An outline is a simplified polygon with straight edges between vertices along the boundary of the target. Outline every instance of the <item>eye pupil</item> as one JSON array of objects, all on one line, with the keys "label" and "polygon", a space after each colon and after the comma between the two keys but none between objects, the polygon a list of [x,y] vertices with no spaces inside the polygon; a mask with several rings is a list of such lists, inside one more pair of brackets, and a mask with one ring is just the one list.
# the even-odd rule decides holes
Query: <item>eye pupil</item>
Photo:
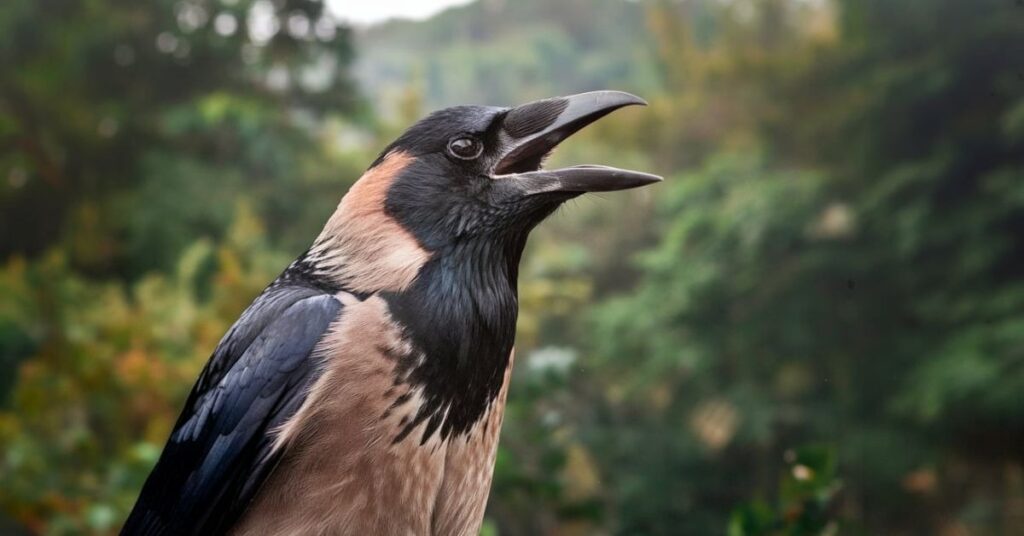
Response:
[{"label": "eye pupil", "polygon": [[459,137],[450,141],[449,146],[449,152],[454,156],[461,159],[473,159],[479,156],[482,151],[482,146],[478,140],[470,137]]}]

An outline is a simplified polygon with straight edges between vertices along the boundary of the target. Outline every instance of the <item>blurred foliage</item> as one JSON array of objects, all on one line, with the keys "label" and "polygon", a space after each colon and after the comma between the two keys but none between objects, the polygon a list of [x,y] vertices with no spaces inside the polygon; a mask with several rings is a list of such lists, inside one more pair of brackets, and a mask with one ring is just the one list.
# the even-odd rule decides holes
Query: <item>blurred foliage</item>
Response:
[{"label": "blurred foliage", "polygon": [[186,248],[174,269],[167,274],[150,274],[129,285],[88,282],[71,269],[64,254],[56,250],[30,264],[15,258],[4,267],[0,290],[8,298],[0,312],[2,331],[22,333],[34,344],[33,356],[17,369],[14,389],[6,394],[5,409],[0,412],[0,442],[2,446],[0,502],[6,511],[34,532],[58,534],[108,533],[117,528],[132,505],[146,475],[156,459],[199,368],[240,310],[264,287],[288,259],[279,254],[268,253],[259,223],[243,204],[224,241],[218,247],[203,239]]},{"label": "blurred foliage", "polygon": [[[348,31],[328,18],[317,0],[153,0],[145,2],[130,0],[18,0],[0,5],[0,137],[5,148],[0,157],[7,184],[0,188],[0,254],[37,253],[60,244],[73,267],[89,274],[133,277],[172,265],[190,238],[202,235],[220,239],[230,219],[231,198],[244,188],[264,218],[303,214],[298,208],[321,198],[323,178],[336,166],[317,148],[313,116],[353,112],[359,104],[346,68],[353,57]],[[349,181],[358,175],[358,168],[350,168]],[[130,209],[147,205],[148,211]]]},{"label": "blurred foliage", "polygon": [[[520,274],[521,313],[515,371],[484,534],[1012,535],[1024,525],[1024,59],[1024,6],[1005,0],[692,0],[521,2],[481,0],[421,22],[397,21],[354,32],[335,23],[314,0],[55,1],[0,4],[0,225],[0,382],[0,510],[0,533],[13,523],[39,534],[112,534],[130,507],[202,362],[248,301],[313,238],[347,185],[397,131],[431,107],[462,102],[506,103],[603,87],[640,91],[651,108],[621,111],[575,137],[553,157],[554,164],[590,162],[653,170],[668,176],[664,184],[636,192],[579,198],[535,231]],[[374,110],[363,105],[349,72],[357,76]]]},{"label": "blurred foliage", "polygon": [[390,21],[364,30],[358,34],[358,56],[354,68],[369,93],[382,98],[377,110],[391,112],[387,98],[411,85],[417,86],[428,109],[469,103],[510,105],[533,99],[611,87],[642,93],[657,90],[657,74],[643,24],[644,8],[638,3],[619,0],[560,0],[556,2],[485,0],[445,11],[424,24],[402,20]]},{"label": "blurred foliage", "polygon": [[787,472],[780,478],[779,503],[776,510],[763,500],[755,500],[734,510],[731,516],[728,529],[728,536],[801,536],[834,535],[839,533],[839,525],[830,511],[841,486],[836,474],[837,466],[834,449],[821,446],[807,446],[786,452]]}]

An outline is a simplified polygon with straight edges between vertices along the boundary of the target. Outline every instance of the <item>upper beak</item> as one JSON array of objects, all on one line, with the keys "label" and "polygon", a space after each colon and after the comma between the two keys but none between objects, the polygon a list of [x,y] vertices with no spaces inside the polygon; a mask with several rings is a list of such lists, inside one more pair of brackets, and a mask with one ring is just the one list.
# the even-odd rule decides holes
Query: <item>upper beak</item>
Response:
[{"label": "upper beak", "polygon": [[646,173],[604,166],[584,165],[552,170],[539,170],[543,158],[562,141],[581,129],[618,108],[631,105],[647,105],[646,101],[632,94],[616,91],[597,91],[531,102],[511,109],[503,119],[502,132],[504,150],[495,167],[495,174],[517,173],[512,179],[521,184],[527,195],[552,192],[576,193],[619,190],[637,187],[661,181],[661,177]]}]

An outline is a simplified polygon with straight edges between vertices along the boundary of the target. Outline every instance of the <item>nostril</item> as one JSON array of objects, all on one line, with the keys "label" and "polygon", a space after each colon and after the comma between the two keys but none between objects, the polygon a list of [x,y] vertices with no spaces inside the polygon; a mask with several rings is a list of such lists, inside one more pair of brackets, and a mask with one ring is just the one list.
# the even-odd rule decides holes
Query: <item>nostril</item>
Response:
[{"label": "nostril", "polygon": [[502,128],[506,133],[514,138],[521,138],[540,131],[552,124],[568,106],[568,100],[564,98],[552,98],[533,102],[515,108],[509,111],[502,124]]}]

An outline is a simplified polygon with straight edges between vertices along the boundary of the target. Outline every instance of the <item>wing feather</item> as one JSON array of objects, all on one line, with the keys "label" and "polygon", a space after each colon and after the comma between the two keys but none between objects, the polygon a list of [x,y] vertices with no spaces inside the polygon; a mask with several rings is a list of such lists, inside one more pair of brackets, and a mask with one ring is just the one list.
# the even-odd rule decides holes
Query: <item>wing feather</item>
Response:
[{"label": "wing feather", "polygon": [[315,288],[288,286],[270,288],[249,307],[221,341],[200,376],[154,470],[147,479],[139,498],[121,533],[127,535],[222,534],[236,521],[276,463],[272,432],[297,411],[320,370],[312,351],[343,308],[338,299]]}]

